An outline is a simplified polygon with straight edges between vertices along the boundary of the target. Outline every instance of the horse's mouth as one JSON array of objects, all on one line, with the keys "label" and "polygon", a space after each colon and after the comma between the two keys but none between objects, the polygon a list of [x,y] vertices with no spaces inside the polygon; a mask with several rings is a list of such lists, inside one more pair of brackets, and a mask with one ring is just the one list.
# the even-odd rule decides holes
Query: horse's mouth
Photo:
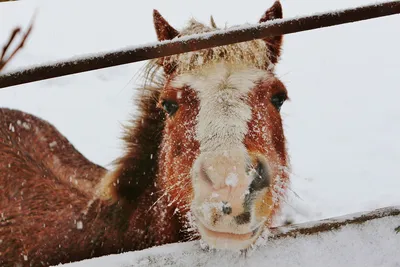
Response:
[{"label": "horse's mouth", "polygon": [[236,250],[245,249],[252,245],[258,236],[260,232],[262,227],[260,226],[251,231],[247,233],[242,234],[229,232],[224,232],[216,231],[212,230],[207,227],[199,220],[197,220],[196,223],[203,240],[209,245],[214,248],[228,249],[232,249]]}]

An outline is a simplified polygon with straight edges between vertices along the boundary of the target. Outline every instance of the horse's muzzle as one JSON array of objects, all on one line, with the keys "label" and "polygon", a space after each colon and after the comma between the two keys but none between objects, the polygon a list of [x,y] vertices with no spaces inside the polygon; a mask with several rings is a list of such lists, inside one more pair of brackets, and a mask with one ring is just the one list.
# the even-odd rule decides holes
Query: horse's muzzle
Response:
[{"label": "horse's muzzle", "polygon": [[254,199],[264,196],[270,182],[268,165],[262,157],[258,156],[248,156],[248,153],[238,149],[216,153],[201,154],[194,164],[193,171],[193,177],[194,199],[192,205],[192,211],[195,217],[198,229],[202,237],[210,246],[215,248],[242,249],[249,247],[255,240],[258,236],[263,228],[266,218],[258,215],[257,208]]}]

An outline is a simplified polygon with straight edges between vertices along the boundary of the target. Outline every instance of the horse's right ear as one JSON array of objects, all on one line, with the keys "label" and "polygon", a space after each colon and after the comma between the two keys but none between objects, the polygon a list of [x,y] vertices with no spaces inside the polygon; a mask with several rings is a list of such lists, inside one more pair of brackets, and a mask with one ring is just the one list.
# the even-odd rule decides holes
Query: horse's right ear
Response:
[{"label": "horse's right ear", "polygon": [[[283,36],[281,34],[280,36],[270,37],[263,39],[265,42],[268,48],[270,54],[269,56],[272,64],[276,64],[278,62],[281,52],[281,48],[283,40]],[[283,16],[282,7],[279,1],[280,0],[278,0],[266,11],[259,21],[259,23],[260,23],[276,19],[281,19]]]},{"label": "horse's right ear", "polygon": [[156,31],[157,37],[159,41],[167,40],[171,40],[179,35],[179,32],[170,25],[161,15],[157,10],[153,10],[153,14],[154,26]]}]

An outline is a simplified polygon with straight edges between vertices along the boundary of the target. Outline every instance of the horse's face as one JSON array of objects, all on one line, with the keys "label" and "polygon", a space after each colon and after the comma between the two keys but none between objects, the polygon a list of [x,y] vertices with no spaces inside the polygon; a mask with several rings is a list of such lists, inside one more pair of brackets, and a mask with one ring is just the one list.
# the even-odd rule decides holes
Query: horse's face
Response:
[{"label": "horse's face", "polygon": [[[160,95],[158,104],[166,113],[166,121],[161,152],[161,172],[162,182],[169,193],[172,202],[183,212],[187,212],[190,207],[196,225],[203,240],[213,248],[245,249],[252,245],[265,226],[269,224],[277,208],[287,177],[285,170],[287,163],[284,137],[280,113],[280,107],[287,98],[286,89],[269,68],[278,59],[281,37],[262,41],[254,41],[257,49],[266,52],[263,65],[257,65],[258,55],[244,56],[237,59],[232,58],[232,51],[240,53],[241,47],[225,48],[226,54],[214,60],[201,60],[201,64],[179,72],[180,64],[184,61],[177,55],[175,64]],[[275,14],[280,11],[280,4],[275,4],[267,13]],[[161,64],[171,64],[171,59],[165,60]],[[260,47],[263,42],[269,42],[264,45],[264,50]],[[197,60],[205,54],[194,56]],[[255,52],[250,49],[247,53]],[[218,52],[217,48],[212,54]]]}]

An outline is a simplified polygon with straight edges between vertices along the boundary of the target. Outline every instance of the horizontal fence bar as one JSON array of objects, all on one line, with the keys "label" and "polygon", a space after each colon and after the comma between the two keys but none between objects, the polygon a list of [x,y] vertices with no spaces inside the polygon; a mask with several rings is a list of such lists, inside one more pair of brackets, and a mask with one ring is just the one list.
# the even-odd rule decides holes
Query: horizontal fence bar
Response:
[{"label": "horizontal fence bar", "polygon": [[115,66],[187,52],[257,39],[305,31],[375,18],[392,15],[400,13],[400,1],[394,1],[343,10],[288,19],[281,19],[250,26],[239,27],[207,33],[182,37],[169,41],[165,41],[147,45],[133,47],[123,50],[105,53],[86,56],[71,60],[33,67],[28,69],[7,73],[0,76],[0,88],[1,88],[68,75]]},{"label": "horizontal fence bar", "polygon": [[[334,218],[325,219],[320,221],[314,222],[305,223],[297,225],[292,225],[276,227],[271,229],[272,236],[268,239],[279,239],[287,237],[296,237],[302,235],[309,235],[316,234],[324,232],[337,230],[347,225],[355,224],[359,225],[372,220],[379,219],[387,217],[396,216],[400,216],[400,206],[392,206],[378,209],[368,212],[362,212],[356,213]],[[392,231],[394,232],[398,232],[397,228]],[[400,227],[400,220],[399,225]]]}]

